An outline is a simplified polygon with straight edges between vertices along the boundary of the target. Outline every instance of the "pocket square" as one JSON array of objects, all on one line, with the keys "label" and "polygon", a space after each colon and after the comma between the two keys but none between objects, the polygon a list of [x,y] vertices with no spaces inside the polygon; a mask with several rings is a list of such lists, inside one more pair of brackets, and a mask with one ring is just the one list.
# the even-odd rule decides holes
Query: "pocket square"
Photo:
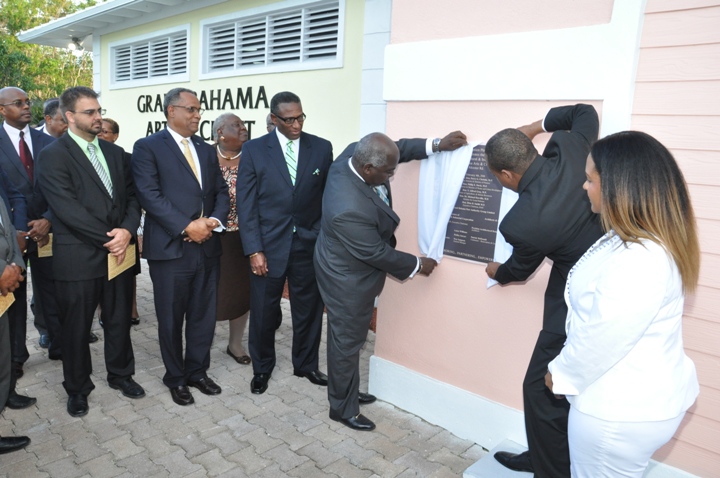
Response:
[{"label": "pocket square", "polygon": [[320,174],[320,170],[318,169],[316,169],[313,173],[313,175],[318,175]]}]

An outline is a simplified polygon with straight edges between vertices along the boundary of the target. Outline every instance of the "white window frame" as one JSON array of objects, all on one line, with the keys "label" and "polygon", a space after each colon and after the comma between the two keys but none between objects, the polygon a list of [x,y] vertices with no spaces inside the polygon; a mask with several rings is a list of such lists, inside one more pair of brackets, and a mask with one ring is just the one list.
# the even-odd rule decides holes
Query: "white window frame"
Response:
[{"label": "white window frame", "polygon": [[[191,28],[190,24],[184,24],[179,26],[113,42],[108,45],[109,57],[110,79],[109,88],[111,90],[180,82],[190,82]],[[186,45],[185,72],[178,74],[170,74],[162,76],[122,81],[116,81],[115,71],[116,65],[116,51],[119,48],[145,43],[155,40],[173,36],[184,31],[186,38]]]},{"label": "white window frame", "polygon": [[312,1],[304,0],[289,0],[271,5],[238,11],[233,13],[207,19],[200,21],[201,41],[201,57],[199,79],[211,79],[283,72],[289,72],[339,68],[343,68],[345,19],[345,0],[338,0],[338,24],[337,53],[335,57],[330,59],[317,59],[309,61],[297,61],[267,65],[246,67],[239,68],[235,67],[220,71],[209,71],[209,32],[211,28],[219,25],[233,23],[249,17],[258,17],[276,15],[306,8],[310,8],[327,3],[327,0]]}]

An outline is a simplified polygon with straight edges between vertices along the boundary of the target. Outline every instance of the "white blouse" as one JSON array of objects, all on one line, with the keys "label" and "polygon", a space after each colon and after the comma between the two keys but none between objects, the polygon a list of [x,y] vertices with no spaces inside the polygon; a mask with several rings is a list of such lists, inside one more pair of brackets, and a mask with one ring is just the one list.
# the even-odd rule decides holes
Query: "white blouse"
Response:
[{"label": "white blouse", "polygon": [[572,406],[583,413],[607,421],[659,421],[676,417],[689,408],[698,396],[699,388],[694,363],[684,354],[681,325],[684,301],[681,278],[674,261],[661,245],[648,240],[625,244],[611,231],[596,242],[581,258],[569,273],[565,294],[569,310],[566,324],[567,340],[561,352],[548,366],[553,378],[555,394],[565,395]]}]

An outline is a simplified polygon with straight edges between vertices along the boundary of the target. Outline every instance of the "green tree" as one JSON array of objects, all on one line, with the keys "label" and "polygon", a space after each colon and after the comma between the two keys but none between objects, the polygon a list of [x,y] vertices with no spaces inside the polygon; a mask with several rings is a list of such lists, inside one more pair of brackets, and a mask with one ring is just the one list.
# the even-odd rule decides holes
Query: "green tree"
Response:
[{"label": "green tree", "polygon": [[34,101],[33,116],[35,123],[42,118],[42,104],[45,99],[58,96],[67,87],[82,85],[92,86],[92,57],[89,53],[74,54],[69,50],[39,45],[22,43],[15,37],[19,33],[96,4],[96,0],[0,0],[0,87],[15,86],[23,88]]}]

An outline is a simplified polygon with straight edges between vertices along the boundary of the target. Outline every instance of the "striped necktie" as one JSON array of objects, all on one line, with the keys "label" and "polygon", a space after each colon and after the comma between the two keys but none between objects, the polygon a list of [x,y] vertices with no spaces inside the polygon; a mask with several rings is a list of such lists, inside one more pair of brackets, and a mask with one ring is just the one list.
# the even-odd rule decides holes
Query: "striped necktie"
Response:
[{"label": "striped necktie", "polygon": [[110,196],[113,197],[113,187],[112,182],[107,172],[100,162],[95,151],[96,149],[95,145],[91,143],[88,143],[89,160],[93,166],[97,173]]},{"label": "striped necktie", "polygon": [[386,205],[390,206],[389,198],[387,194],[387,191],[385,186],[381,184],[382,185],[376,186],[373,187],[373,188],[378,196],[383,200]]},{"label": "striped necktie", "polygon": [[297,161],[292,147],[293,141],[289,140],[286,146],[285,157],[291,179],[293,186],[295,185],[297,168]]}]

